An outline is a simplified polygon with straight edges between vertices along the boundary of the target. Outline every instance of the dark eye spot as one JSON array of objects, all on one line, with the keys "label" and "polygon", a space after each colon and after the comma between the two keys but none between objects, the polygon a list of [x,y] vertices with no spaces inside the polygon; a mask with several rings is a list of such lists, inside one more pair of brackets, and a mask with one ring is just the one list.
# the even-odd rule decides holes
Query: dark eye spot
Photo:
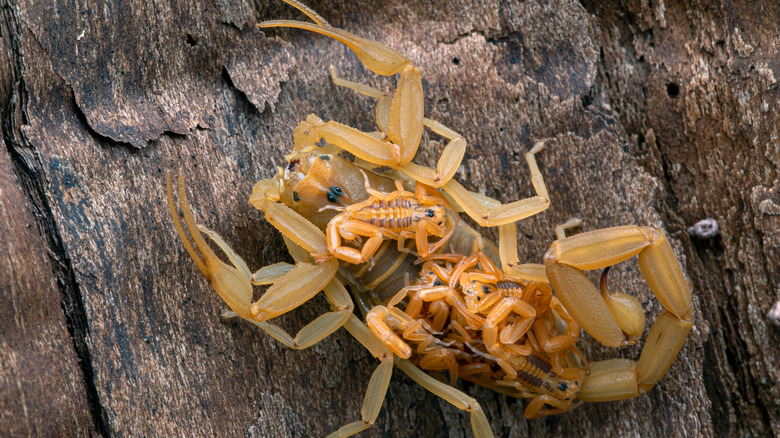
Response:
[{"label": "dark eye spot", "polygon": [[343,196],[344,193],[343,193],[342,189],[338,186],[334,186],[329,189],[337,196]]},{"label": "dark eye spot", "polygon": [[329,192],[327,192],[327,197],[328,201],[335,203],[337,202],[337,200],[336,196]]},{"label": "dark eye spot", "polygon": [[574,384],[578,386],[579,385],[577,380],[576,382],[575,380]]},{"label": "dark eye spot", "polygon": [[560,384],[559,389],[561,391],[566,391],[568,388],[568,386],[565,382]]},{"label": "dark eye spot", "polygon": [[431,209],[430,208],[427,212],[428,217],[434,217],[435,214],[433,210]]},{"label": "dark eye spot", "polygon": [[486,295],[487,294],[490,292],[488,287],[487,286],[483,286],[483,291]]},{"label": "dark eye spot", "polygon": [[321,155],[318,157],[322,160],[328,161],[331,158],[327,155]]},{"label": "dark eye spot", "polygon": [[440,286],[443,284],[438,280],[437,279],[434,283],[434,286]]},{"label": "dark eye spot", "polygon": [[294,191],[293,194],[293,199],[296,203],[297,202],[300,200],[298,193]]}]

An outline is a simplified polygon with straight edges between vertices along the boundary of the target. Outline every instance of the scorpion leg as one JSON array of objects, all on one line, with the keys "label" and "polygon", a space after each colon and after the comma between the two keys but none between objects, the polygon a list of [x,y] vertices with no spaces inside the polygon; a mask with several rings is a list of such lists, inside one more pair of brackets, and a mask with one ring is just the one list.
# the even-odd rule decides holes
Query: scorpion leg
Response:
[{"label": "scorpion leg", "polygon": [[650,288],[664,308],[651,329],[638,362],[619,360],[606,361],[597,365],[596,370],[583,386],[579,399],[586,401],[604,401],[635,397],[653,387],[667,371],[682,347],[693,324],[693,311],[690,291],[679,264],[664,233],[656,229],[631,225],[583,233],[554,242],[545,256],[548,277],[558,297],[574,319],[578,321],[586,331],[604,345],[616,347],[629,343],[621,327],[633,325],[644,316],[639,304],[628,304],[630,296],[620,293],[621,299],[607,301],[581,271],[604,268],[638,255],[640,269]]},{"label": "scorpion leg", "polygon": [[541,349],[548,353],[556,352],[573,347],[574,343],[578,340],[580,331],[580,324],[568,314],[565,309],[560,306],[554,297],[553,302],[550,306],[550,309],[555,310],[557,314],[566,322],[566,333],[554,335],[555,323],[555,316],[550,312],[551,319],[539,319],[534,324],[534,333]]},{"label": "scorpion leg", "polygon": [[[437,121],[423,117],[423,125],[427,127],[439,135],[449,140],[438,162],[435,170],[409,162],[397,170],[418,181],[433,187],[441,187],[452,178],[460,165],[467,146],[465,139],[458,133]],[[351,89],[366,96],[378,99],[376,110],[376,119],[377,125],[382,132],[388,132],[388,128],[392,99],[385,92],[361,83],[346,80],[338,76],[334,67],[330,65],[329,72],[335,85]]]},{"label": "scorpion leg", "polygon": [[382,306],[376,306],[366,315],[366,322],[371,331],[381,342],[395,354],[403,358],[409,358],[412,352],[411,347],[396,334],[388,324],[388,320],[394,326],[400,325],[400,321],[397,321],[390,313],[386,307]]},{"label": "scorpion leg", "polygon": [[531,400],[524,411],[524,416],[529,419],[534,419],[566,412],[573,409],[579,405],[579,402],[567,401],[548,395],[538,395]]},{"label": "scorpion leg", "polygon": [[332,80],[335,85],[350,89],[369,97],[377,99],[377,104],[375,114],[375,118],[377,126],[382,133],[387,132],[390,115],[392,100],[391,96],[384,92],[368,85],[357,82],[350,81],[339,77],[334,66],[330,65],[329,70]]},{"label": "scorpion leg", "polygon": [[370,427],[376,420],[386,395],[393,369],[393,353],[379,340],[369,330],[354,314],[350,314],[344,326],[360,343],[366,347],[373,356],[380,360],[380,364],[374,372],[369,382],[361,411],[361,420],[345,425],[328,437],[347,437],[355,434]]},{"label": "scorpion leg", "polygon": [[[536,195],[507,204],[502,204],[497,200],[468,191],[454,179],[447,182],[442,188],[464,211],[481,226],[488,227],[503,225],[537,214],[549,207],[549,196],[541,174],[536,161],[535,154],[542,150],[544,143],[540,141],[525,155],[529,166]],[[511,263],[517,261],[516,249],[508,247],[500,252],[506,257],[502,264]],[[505,242],[500,241],[499,246],[505,245]],[[510,256],[514,252],[514,257]]]},{"label": "scorpion leg", "polygon": [[566,232],[571,229],[576,228],[582,225],[582,220],[578,218],[569,218],[565,223],[557,225],[555,228],[555,232],[557,240],[562,240],[566,238]]},{"label": "scorpion leg", "polygon": [[473,398],[453,387],[437,380],[433,377],[425,373],[409,361],[402,359],[396,359],[396,365],[413,380],[429,391],[445,400],[461,410],[470,412],[472,428],[475,437],[480,438],[484,438],[493,437],[493,433],[485,415],[478,402]]},{"label": "scorpion leg", "polygon": [[514,221],[500,226],[499,227],[499,257],[504,271],[507,275],[528,281],[532,281],[544,283],[549,283],[543,264],[535,264],[529,263],[523,264],[519,264],[517,249],[517,236],[516,227]]},{"label": "scorpion leg", "polygon": [[[352,264],[358,264],[363,263],[374,255],[384,240],[383,230],[380,228],[365,222],[358,220],[340,220],[340,214],[328,224],[327,233],[327,241],[328,253],[334,257]],[[341,237],[343,236],[348,239],[352,240],[358,236],[369,237],[360,250],[353,248],[342,246]]]},{"label": "scorpion leg", "polygon": [[[522,318],[520,324],[523,328],[523,334],[530,328],[533,323],[536,313],[534,307],[525,301],[511,297],[506,297],[494,306],[486,318],[483,327],[483,335],[485,346],[491,354],[504,359],[508,358],[510,351],[506,346],[512,344],[506,339],[501,339],[498,333],[498,324],[506,319],[514,312]],[[520,353],[526,355],[531,353],[531,351],[515,345]]]}]

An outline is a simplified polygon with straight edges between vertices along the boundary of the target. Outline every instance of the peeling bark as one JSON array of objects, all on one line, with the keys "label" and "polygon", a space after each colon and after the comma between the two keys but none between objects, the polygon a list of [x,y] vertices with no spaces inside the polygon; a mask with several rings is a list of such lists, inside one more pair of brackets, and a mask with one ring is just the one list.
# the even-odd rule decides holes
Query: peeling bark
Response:
[{"label": "peeling bark", "polygon": [[[23,1],[0,4],[0,84],[4,146],[0,158],[0,312],[6,320],[0,341],[0,430],[11,435],[182,435],[320,436],[358,418],[365,388],[377,362],[343,330],[305,351],[290,351],[247,323],[219,321],[223,304],[201,276],[179,242],[163,201],[165,172],[182,170],[197,220],[221,234],[253,268],[289,259],[280,236],[246,200],[255,181],[272,176],[291,145],[293,128],[310,113],[366,130],[374,129],[371,100],[331,85],[326,68],[332,63],[342,76],[390,91],[396,82],[370,74],[342,45],[302,31],[257,32],[253,24],[269,18],[304,18],[282,4],[109,1],[98,5]],[[771,436],[780,434],[780,330],[766,315],[780,297],[780,158],[777,123],[780,8],[769,0],[740,5],[715,2],[507,2],[449,1],[435,7],[405,2],[333,2],[311,5],[334,25],[405,52],[423,70],[427,115],[463,133],[470,146],[457,178],[470,188],[507,202],[533,193],[523,155],[536,141],[547,140],[539,161],[553,201],[549,211],[518,224],[520,259],[538,263],[553,238],[553,227],[574,216],[584,219],[584,230],[627,224],[656,226],[667,231],[694,290],[695,324],[688,341],[666,377],[650,392],[634,400],[586,405],[564,415],[529,421],[522,416],[525,403],[464,382],[458,385],[481,403],[497,436]],[[396,373],[376,425],[363,436],[471,436],[468,416]],[[652,322],[661,310],[632,261],[612,272],[614,287],[637,295]],[[641,345],[615,352],[584,336],[580,343],[587,358],[638,357]],[[324,300],[315,300],[279,320],[292,332],[321,313]],[[425,135],[418,162],[432,165],[444,146],[438,137]],[[688,228],[707,217],[716,219],[721,233],[711,239],[688,235]]]}]

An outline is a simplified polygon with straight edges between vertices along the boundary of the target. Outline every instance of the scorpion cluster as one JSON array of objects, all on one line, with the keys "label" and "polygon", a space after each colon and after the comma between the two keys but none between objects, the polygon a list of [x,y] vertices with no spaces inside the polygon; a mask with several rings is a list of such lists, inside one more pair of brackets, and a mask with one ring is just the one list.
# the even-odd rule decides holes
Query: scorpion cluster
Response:
[{"label": "scorpion cluster", "polygon": [[[370,381],[360,419],[337,430],[333,436],[348,436],[368,428],[375,421],[384,399],[394,364],[422,386],[470,413],[475,436],[493,436],[489,424],[477,401],[452,386],[458,377],[515,397],[531,399],[524,413],[530,419],[568,411],[583,402],[617,400],[639,396],[657,384],[676,357],[694,323],[690,291],[667,239],[661,230],[631,225],[587,232],[566,238],[561,228],[542,264],[518,264],[514,222],[547,209],[550,201],[534,155],[544,147],[540,142],[526,154],[536,196],[506,204],[469,191],[453,178],[466,150],[466,140],[455,131],[424,116],[422,83],[419,69],[397,51],[330,26],[321,16],[295,0],[284,0],[307,15],[313,23],[282,20],[259,23],[260,28],[288,27],[313,31],[341,42],[350,48],[368,69],[383,76],[401,75],[393,96],[374,88],[339,78],[331,68],[333,83],[377,99],[377,132],[368,133],[311,115],[295,129],[293,152],[275,177],[257,183],[249,199],[282,234],[295,264],[277,263],[252,273],[242,259],[215,233],[195,223],[179,176],[177,205],[170,175],[167,184],[168,203],[178,233],[194,262],[235,315],[252,322],[291,349],[308,348],[343,326],[381,362]],[[619,359],[588,363],[575,346],[581,327],[604,345],[615,347],[636,343],[645,328],[644,312],[635,297],[606,289],[607,267],[638,255],[640,270],[664,309],[654,324],[638,361]],[[268,321],[297,307],[322,291],[332,308],[292,336]],[[413,163],[425,126],[448,141],[435,170]],[[500,227],[497,247],[458,217],[463,211],[482,227]],[[605,269],[599,291],[581,270]],[[253,285],[271,285],[258,301],[252,303]],[[231,262],[223,262],[205,240],[205,233]],[[364,323],[352,312],[357,305],[364,317]]]}]

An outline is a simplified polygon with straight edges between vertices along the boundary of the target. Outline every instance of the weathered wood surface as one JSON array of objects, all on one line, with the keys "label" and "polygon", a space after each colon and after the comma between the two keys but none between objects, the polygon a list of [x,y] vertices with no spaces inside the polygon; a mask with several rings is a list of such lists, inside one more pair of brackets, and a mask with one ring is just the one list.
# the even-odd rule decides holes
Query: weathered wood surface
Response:
[{"label": "weathered wood surface", "polygon": [[[330,85],[326,68],[331,63],[345,76],[391,90],[395,82],[370,75],[341,45],[300,31],[273,31],[265,37],[251,25],[268,18],[303,18],[278,2],[258,7],[253,2],[116,2],[92,3],[24,1],[2,4],[0,81],[4,146],[0,163],[0,311],[4,317],[0,356],[0,434],[148,436],[185,435],[319,436],[358,418],[365,386],[377,362],[343,330],[302,353],[288,350],[248,324],[220,321],[222,306],[179,243],[163,201],[164,172],[182,170],[198,220],[223,235],[253,268],[287,259],[281,238],[246,201],[254,181],[271,175],[290,147],[294,126],[310,112],[366,130],[372,129],[370,100]],[[586,230],[631,223],[661,227],[669,233],[693,287],[697,321],[678,360],[655,389],[636,400],[583,406],[568,414],[529,422],[521,416],[526,404],[469,384],[460,386],[481,402],[498,436],[770,436],[780,434],[780,331],[764,316],[780,296],[780,154],[778,140],[780,9],[770,0],[747,3],[687,2],[473,2],[452,0],[433,8],[426,2],[326,2],[311,5],[333,24],[400,50],[423,69],[429,115],[464,133],[470,145],[458,179],[506,202],[532,193],[522,154],[537,140],[548,140],[539,160],[553,200],[549,211],[519,224],[521,259],[538,262],[552,239],[552,226],[574,216],[584,218]],[[377,424],[363,436],[470,436],[468,417],[396,373]],[[652,321],[660,309],[631,263],[611,281],[638,295]],[[705,216],[717,219],[721,232],[715,239],[691,239],[686,229]],[[595,345],[586,335],[581,342],[588,358],[637,357],[638,348],[615,351]],[[321,312],[321,300],[280,319],[292,331]],[[443,146],[433,135],[422,149],[421,162],[431,162]]]}]

